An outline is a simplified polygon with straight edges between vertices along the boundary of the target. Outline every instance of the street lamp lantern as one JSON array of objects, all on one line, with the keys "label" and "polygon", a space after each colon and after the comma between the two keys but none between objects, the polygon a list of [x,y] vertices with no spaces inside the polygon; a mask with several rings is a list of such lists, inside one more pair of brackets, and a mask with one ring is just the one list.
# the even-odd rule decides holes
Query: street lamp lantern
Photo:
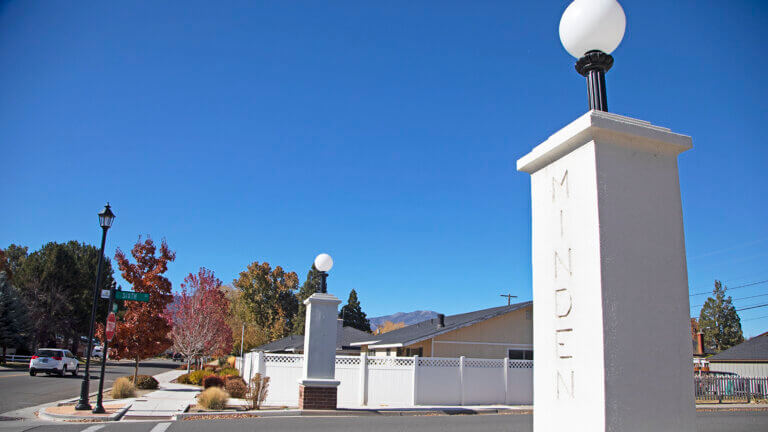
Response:
[{"label": "street lamp lantern", "polygon": [[103,210],[98,213],[99,221],[102,228],[106,230],[110,228],[115,218],[114,214],[111,210],[109,203],[107,203]]},{"label": "street lamp lantern", "polygon": [[321,286],[321,293],[327,293],[327,282],[326,282],[328,274],[327,273],[333,266],[333,260],[330,255],[325,253],[321,253],[315,258],[314,265],[316,269],[320,272],[322,285]]},{"label": "street lamp lantern", "polygon": [[330,270],[333,266],[333,260],[331,256],[325,253],[321,253],[316,257],[314,262],[316,269],[322,272],[326,272]]},{"label": "street lamp lantern", "polygon": [[626,26],[626,17],[620,4],[615,0],[574,0],[566,9],[562,16],[559,27],[559,33],[562,45],[573,56],[578,59],[575,66],[578,73],[587,78],[589,104],[589,108],[594,110],[607,111],[607,101],[605,79],[605,73],[613,66],[613,58],[610,54],[617,48],[623,38]]}]

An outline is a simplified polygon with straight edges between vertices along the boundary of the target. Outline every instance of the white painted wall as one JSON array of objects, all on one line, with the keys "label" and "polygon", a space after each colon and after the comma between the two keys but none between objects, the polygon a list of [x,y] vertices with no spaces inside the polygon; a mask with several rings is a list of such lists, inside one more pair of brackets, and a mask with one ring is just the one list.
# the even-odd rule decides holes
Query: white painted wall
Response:
[{"label": "white painted wall", "polygon": [[537,354],[534,375],[534,431],[567,430],[577,425],[580,431],[692,431],[696,428],[692,382],[689,307],[681,204],[676,156],[691,147],[691,139],[643,121],[592,110],[558,132],[518,161],[518,169],[531,174],[533,234],[532,246],[534,319],[534,350]]},{"label": "white painted wall", "polygon": [[[463,359],[464,367],[460,358],[378,357],[364,356],[336,356],[335,379],[340,382],[337,398],[339,407],[357,407],[361,406],[382,407],[408,407],[418,405],[532,404],[533,365],[531,361],[500,359]],[[298,385],[301,378],[304,360],[302,354],[268,354],[252,352],[245,355],[243,360],[236,363],[240,366],[241,375],[248,381],[261,367],[264,375],[270,377],[270,389],[265,404],[272,406],[298,406]]]},{"label": "white painted wall", "polygon": [[742,377],[759,378],[763,378],[768,377],[768,362],[762,363],[752,363],[710,362],[709,367],[711,371],[728,372],[735,373]]}]

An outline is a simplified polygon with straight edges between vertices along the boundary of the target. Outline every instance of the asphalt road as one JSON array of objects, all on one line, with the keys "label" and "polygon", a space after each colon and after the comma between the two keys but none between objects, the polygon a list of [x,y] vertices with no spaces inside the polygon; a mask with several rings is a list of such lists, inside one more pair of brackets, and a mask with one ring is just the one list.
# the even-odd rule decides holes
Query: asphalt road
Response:
[{"label": "asphalt road", "polygon": [[[53,376],[38,373],[35,377],[30,376],[27,369],[0,369],[0,414],[6,412],[79,396],[85,365],[81,365],[81,372],[77,378],[67,374],[63,377]],[[109,388],[117,377],[133,374],[133,364],[129,362],[114,362],[108,361],[105,373],[105,389]],[[152,359],[140,363],[139,373],[153,375],[176,368],[179,364],[168,360]],[[91,392],[98,390],[98,382],[100,370],[100,363],[92,363],[90,387]]]},{"label": "asphalt road", "polygon": [[[532,432],[532,415],[469,415],[467,416],[416,416],[396,417],[392,416],[374,417],[327,417],[323,418],[299,417],[278,417],[231,420],[159,422],[124,422],[104,424],[72,424],[36,425],[31,423],[24,426],[6,426],[0,421],[0,431],[18,432],[32,430],[36,432],[52,432],[56,431],[73,432],[199,432],[215,430],[233,432],[289,432],[302,431],[325,432],[358,432],[362,430],[368,432],[416,431],[423,432]],[[697,413],[697,422],[698,432],[763,432],[768,430],[768,411],[751,412],[747,411],[737,412]],[[581,432],[577,424],[569,430]]]}]

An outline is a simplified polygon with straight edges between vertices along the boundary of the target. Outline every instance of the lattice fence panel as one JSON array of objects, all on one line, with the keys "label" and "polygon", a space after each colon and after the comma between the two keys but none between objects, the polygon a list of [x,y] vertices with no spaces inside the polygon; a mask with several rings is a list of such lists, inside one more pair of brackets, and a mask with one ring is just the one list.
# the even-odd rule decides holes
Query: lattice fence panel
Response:
[{"label": "lattice fence panel", "polygon": [[299,354],[265,354],[265,363],[268,364],[274,365],[295,366],[299,366],[303,364],[303,355]]},{"label": "lattice fence panel", "polygon": [[508,365],[509,369],[524,369],[533,368],[533,361],[531,360],[510,360]]},{"label": "lattice fence panel", "polygon": [[459,367],[459,363],[460,363],[458,358],[419,358],[419,366],[434,367]]},{"label": "lattice fence panel", "polygon": [[497,359],[465,359],[464,366],[472,368],[503,368],[503,364],[504,364],[503,360]]}]

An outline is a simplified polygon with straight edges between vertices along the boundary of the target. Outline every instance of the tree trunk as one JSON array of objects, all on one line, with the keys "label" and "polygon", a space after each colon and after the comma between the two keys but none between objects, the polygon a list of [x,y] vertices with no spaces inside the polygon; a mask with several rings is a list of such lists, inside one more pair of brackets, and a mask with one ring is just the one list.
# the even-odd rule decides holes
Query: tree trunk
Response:
[{"label": "tree trunk", "polygon": [[190,357],[187,357],[187,374],[191,373],[190,372]]},{"label": "tree trunk", "polygon": [[135,368],[134,373],[133,384],[136,385],[137,381],[138,372],[139,366],[139,361],[140,361],[139,357],[136,357],[135,360]]}]

